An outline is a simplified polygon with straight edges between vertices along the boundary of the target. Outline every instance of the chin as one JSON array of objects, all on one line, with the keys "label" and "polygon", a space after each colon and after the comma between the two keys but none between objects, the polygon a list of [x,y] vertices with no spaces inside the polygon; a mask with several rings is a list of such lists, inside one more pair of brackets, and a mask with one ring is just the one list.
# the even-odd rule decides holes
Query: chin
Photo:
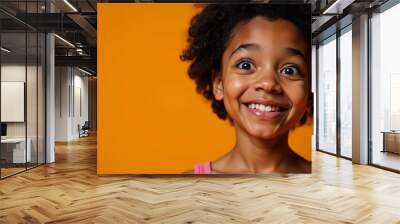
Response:
[{"label": "chin", "polygon": [[278,135],[278,133],[277,133],[272,130],[252,130],[248,132],[250,133],[249,134],[254,137],[262,139],[267,140],[275,139]]}]

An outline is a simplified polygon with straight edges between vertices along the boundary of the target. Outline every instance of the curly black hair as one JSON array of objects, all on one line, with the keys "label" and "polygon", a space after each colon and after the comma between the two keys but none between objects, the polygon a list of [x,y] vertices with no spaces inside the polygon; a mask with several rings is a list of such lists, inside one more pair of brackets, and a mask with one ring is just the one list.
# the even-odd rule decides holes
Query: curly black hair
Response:
[{"label": "curly black hair", "polygon": [[[222,56],[232,35],[232,31],[238,23],[249,22],[253,17],[262,16],[270,20],[283,19],[287,20],[295,24],[304,36],[305,40],[309,40],[311,45],[311,11],[308,4],[277,5],[275,4],[209,4],[198,14],[192,18],[188,32],[188,37],[187,41],[189,46],[184,50],[180,57],[181,61],[191,61],[188,71],[189,77],[196,82],[196,91],[203,95],[206,99],[211,101],[211,105],[214,113],[220,118],[225,120],[228,116],[223,100],[216,100],[213,93],[213,74],[220,74],[222,63]],[[307,119],[307,113],[300,119],[300,124],[304,124]]]}]

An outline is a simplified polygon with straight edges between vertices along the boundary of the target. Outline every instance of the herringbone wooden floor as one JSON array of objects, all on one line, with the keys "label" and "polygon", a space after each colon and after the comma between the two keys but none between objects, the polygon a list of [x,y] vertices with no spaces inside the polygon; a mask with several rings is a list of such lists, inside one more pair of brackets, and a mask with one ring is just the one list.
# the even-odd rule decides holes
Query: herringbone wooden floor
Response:
[{"label": "herringbone wooden floor", "polygon": [[351,162],[318,152],[313,155],[313,174],[281,176],[277,175],[205,177],[192,176],[183,178],[178,176],[96,176],[96,142],[94,137],[79,141],[57,145],[56,163],[40,167],[4,180],[0,181],[0,223],[211,223],[381,223],[400,223],[400,175],[368,166],[351,165]]}]

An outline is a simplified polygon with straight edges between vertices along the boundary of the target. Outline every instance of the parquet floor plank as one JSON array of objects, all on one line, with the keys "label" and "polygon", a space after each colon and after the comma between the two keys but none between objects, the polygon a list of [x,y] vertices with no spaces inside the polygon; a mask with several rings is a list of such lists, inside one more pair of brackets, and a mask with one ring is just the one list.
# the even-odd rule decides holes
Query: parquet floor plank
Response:
[{"label": "parquet floor plank", "polygon": [[96,174],[96,138],[92,136],[73,142],[56,144],[56,163],[42,166],[0,181],[0,223],[162,223],[375,223],[400,223],[400,175],[372,167],[353,164],[349,161],[318,152],[313,153],[313,175],[230,175],[214,177],[188,175],[184,177],[175,175],[110,175],[100,176]]}]

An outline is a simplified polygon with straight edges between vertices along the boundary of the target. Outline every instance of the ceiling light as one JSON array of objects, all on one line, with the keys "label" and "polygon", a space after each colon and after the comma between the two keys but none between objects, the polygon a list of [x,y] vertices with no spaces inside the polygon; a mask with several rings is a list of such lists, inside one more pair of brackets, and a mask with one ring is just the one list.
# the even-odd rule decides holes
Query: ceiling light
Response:
[{"label": "ceiling light", "polygon": [[343,10],[354,2],[356,0],[337,0],[325,10],[324,11],[322,14],[339,14],[343,13]]},{"label": "ceiling light", "polygon": [[73,48],[75,48],[75,45],[74,45],[70,42],[60,36],[56,34],[53,35],[65,43]]},{"label": "ceiling light", "polygon": [[2,47],[1,46],[1,51],[3,51],[7,53],[10,53],[12,51],[6,48]]},{"label": "ceiling light", "polygon": [[83,55],[84,53],[83,54],[83,49],[79,48],[77,48],[76,51],[78,55]]},{"label": "ceiling light", "polygon": [[78,71],[79,70],[84,73],[88,75],[92,76],[93,74],[89,72],[78,67]]},{"label": "ceiling light", "polygon": [[337,0],[325,10],[324,11],[322,14],[332,13],[330,11],[336,7],[337,5],[341,0]]},{"label": "ceiling light", "polygon": [[78,11],[70,2],[67,1],[69,0],[63,0],[65,3],[66,4],[75,12],[79,12]]}]

